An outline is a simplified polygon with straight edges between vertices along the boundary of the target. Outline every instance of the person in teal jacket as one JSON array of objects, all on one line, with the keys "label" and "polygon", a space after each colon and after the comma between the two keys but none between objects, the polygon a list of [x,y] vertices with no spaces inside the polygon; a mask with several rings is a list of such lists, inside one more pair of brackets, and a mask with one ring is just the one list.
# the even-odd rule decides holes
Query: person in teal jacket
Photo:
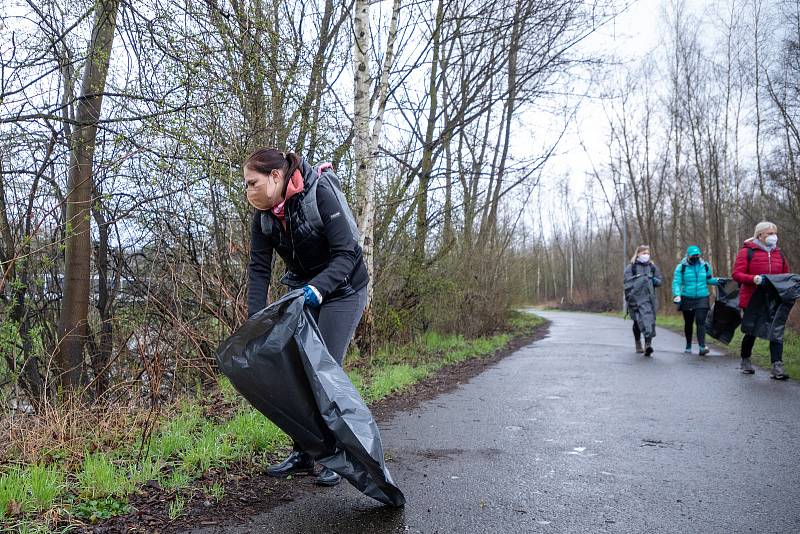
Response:
[{"label": "person in teal jacket", "polygon": [[705,322],[710,306],[708,285],[718,285],[718,279],[713,276],[711,265],[703,259],[700,247],[693,245],[688,247],[686,255],[675,268],[672,287],[673,300],[683,314],[686,343],[685,353],[691,353],[693,323],[697,324],[697,338],[699,346],[699,353],[702,357],[710,352],[705,345]]}]

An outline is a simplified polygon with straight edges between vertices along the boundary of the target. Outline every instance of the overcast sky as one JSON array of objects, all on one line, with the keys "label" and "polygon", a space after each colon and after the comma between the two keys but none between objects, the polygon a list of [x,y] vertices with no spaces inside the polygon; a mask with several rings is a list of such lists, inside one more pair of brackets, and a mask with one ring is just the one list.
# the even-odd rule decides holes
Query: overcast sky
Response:
[{"label": "overcast sky", "polygon": [[[585,191],[585,184],[592,170],[592,162],[600,171],[608,160],[608,122],[604,106],[609,107],[609,102],[600,99],[602,88],[599,81],[589,88],[589,95],[582,99],[580,106],[554,157],[549,161],[540,186],[539,194],[545,209],[557,199],[555,191],[562,178],[567,178],[576,201]],[[601,56],[609,59],[609,64],[601,69],[601,75],[610,78],[621,77],[627,68],[633,68],[648,54],[661,53],[660,47],[664,36],[663,22],[664,4],[667,0],[635,0],[613,21],[593,34],[581,44],[581,52]],[[558,125],[552,124],[545,128],[540,123],[548,121],[539,113],[524,113],[520,120],[520,126],[533,132],[534,136],[552,137]],[[715,0],[686,0],[686,6],[690,14],[705,18],[714,7],[725,3]],[[536,213],[527,213],[526,219],[529,223],[538,224]],[[515,149],[524,151],[524,140]],[[545,233],[551,221],[544,220]],[[604,203],[600,198],[594,197],[596,202]]]},{"label": "overcast sky", "polygon": [[[598,54],[612,59],[612,63],[605,71],[606,76],[615,76],[613,70],[623,70],[626,64],[637,63],[644,55],[652,52],[659,44],[659,30],[661,14],[661,0],[639,0],[634,2],[611,23],[602,28],[583,42],[582,47],[587,53]],[[595,86],[590,88],[590,95],[583,99],[576,117],[561,144],[559,152],[551,163],[549,174],[553,176],[569,176],[572,186],[576,188],[581,186],[587,173],[591,171],[591,160],[597,165],[603,164],[607,159],[607,121],[600,95],[601,87]],[[618,66],[612,65],[615,61],[621,62]],[[586,151],[581,145],[583,141]]]}]

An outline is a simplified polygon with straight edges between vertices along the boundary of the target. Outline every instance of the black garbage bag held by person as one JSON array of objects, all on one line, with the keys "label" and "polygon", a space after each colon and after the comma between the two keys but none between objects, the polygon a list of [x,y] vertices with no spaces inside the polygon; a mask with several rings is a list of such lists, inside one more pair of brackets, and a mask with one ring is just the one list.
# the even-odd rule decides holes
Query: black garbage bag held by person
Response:
[{"label": "black garbage bag held by person", "polygon": [[763,280],[754,292],[746,309],[742,321],[742,329],[743,333],[772,342],[783,343],[786,322],[795,302],[800,296],[800,275],[794,274],[780,274],[778,275],[762,275]]},{"label": "black garbage bag held by person", "polygon": [[310,309],[305,304],[304,292],[298,288],[254,315],[219,347],[217,356],[220,368],[236,388],[251,404],[291,437],[301,449],[327,468],[336,472],[365,494],[387,505],[399,507],[404,505],[405,499],[386,468],[379,431],[369,410],[341,367],[328,352]]},{"label": "black garbage bag held by person", "polygon": [[741,322],[741,312],[739,306],[739,286],[734,280],[725,278],[718,278],[717,292],[717,296],[711,311],[706,320],[706,332],[712,337],[726,344],[729,344]]}]

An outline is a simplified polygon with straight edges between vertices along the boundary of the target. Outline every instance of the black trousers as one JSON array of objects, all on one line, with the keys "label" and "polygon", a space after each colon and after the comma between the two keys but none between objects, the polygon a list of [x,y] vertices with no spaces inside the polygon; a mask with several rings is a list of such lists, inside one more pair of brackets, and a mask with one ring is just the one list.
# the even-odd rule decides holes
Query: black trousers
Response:
[{"label": "black trousers", "polygon": [[[750,358],[752,354],[752,350],[756,339],[755,336],[745,334],[742,341],[741,350],[741,358]],[[772,363],[782,360],[783,344],[779,342],[770,341],[770,354]]]},{"label": "black trousers", "polygon": [[683,309],[682,313],[684,318],[684,330],[687,346],[692,344],[693,325],[696,323],[697,327],[697,339],[699,345],[704,346],[705,344],[705,323],[709,308],[700,308],[687,311]]},{"label": "black trousers", "polygon": [[[634,321],[633,324],[633,334],[636,341],[639,341],[641,338],[641,331],[636,321]],[[646,342],[648,342],[652,339],[646,337]]]}]

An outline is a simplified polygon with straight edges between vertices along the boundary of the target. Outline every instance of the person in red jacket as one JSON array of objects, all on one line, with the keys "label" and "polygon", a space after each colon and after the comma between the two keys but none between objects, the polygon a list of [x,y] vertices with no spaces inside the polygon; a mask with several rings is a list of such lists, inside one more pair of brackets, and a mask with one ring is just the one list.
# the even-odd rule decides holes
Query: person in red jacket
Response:
[{"label": "person in red jacket", "polygon": [[[739,303],[741,310],[746,309],[757,286],[763,283],[763,275],[776,274],[784,274],[789,272],[789,266],[778,245],[777,226],[770,222],[759,222],[755,229],[753,238],[747,239],[738,253],[735,262],[732,275],[734,280],[740,284]],[[770,341],[770,352],[772,365],[771,376],[776,379],[782,380],[787,378],[782,364],[783,343]],[[755,336],[745,335],[741,347],[741,372],[747,374],[753,374],[754,370],[750,359],[755,341]]]}]

